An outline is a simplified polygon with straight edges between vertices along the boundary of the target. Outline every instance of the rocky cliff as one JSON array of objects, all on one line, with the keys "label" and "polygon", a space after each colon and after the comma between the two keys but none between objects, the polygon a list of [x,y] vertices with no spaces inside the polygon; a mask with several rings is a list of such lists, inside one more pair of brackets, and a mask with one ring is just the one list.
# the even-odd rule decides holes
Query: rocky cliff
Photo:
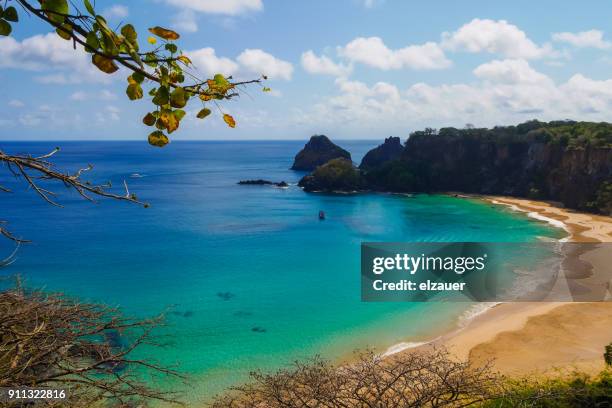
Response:
[{"label": "rocky cliff", "polygon": [[400,157],[403,151],[403,146],[399,137],[390,137],[385,140],[383,144],[369,151],[363,158],[359,167],[361,169],[370,169],[381,165],[386,162],[394,160]]},{"label": "rocky cliff", "polygon": [[296,155],[291,169],[295,170],[310,171],[314,170],[316,167],[324,164],[333,159],[340,158],[351,160],[351,156],[349,152],[336,145],[325,135],[316,135],[311,137],[309,141],[300,152]]},{"label": "rocky cliff", "polygon": [[438,192],[457,191],[469,193],[505,195],[557,201],[570,208],[607,214],[612,213],[612,124],[577,122],[542,122],[532,121],[517,126],[501,127],[490,129],[466,129],[444,128],[437,132],[430,129],[412,133],[398,158],[362,170],[354,186],[349,186],[346,190],[364,189],[399,192]]}]

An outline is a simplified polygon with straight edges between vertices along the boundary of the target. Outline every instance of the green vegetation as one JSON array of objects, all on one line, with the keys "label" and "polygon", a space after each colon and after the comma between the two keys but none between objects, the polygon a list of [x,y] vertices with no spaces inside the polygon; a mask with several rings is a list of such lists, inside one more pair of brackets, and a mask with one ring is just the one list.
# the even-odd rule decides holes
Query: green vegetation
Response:
[{"label": "green vegetation", "polygon": [[343,158],[337,158],[327,162],[327,163],[316,168],[312,174],[303,178],[299,185],[309,191],[326,191],[330,192],[337,191],[351,191],[360,190],[362,185],[362,180],[360,172],[353,164],[350,160]]}]

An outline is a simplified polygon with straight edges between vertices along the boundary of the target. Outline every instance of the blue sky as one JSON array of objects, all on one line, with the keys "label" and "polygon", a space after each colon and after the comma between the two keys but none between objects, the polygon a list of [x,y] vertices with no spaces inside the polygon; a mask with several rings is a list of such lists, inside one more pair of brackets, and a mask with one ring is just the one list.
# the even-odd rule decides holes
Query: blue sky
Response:
[{"label": "blue sky", "polygon": [[[317,132],[341,139],[381,139],[390,135],[407,136],[411,131],[425,127],[506,125],[534,118],[545,119],[608,120],[612,101],[612,34],[607,30],[612,19],[612,10],[605,1],[578,2],[574,1],[448,1],[350,0],[318,1],[278,0],[98,0],[95,7],[113,23],[132,22],[144,37],[148,26],[158,25],[173,28],[182,34],[179,43],[204,77],[219,72],[250,80],[265,72],[273,92],[265,95],[258,87],[249,88],[240,99],[223,104],[223,110],[235,116],[238,128],[228,129],[218,115],[201,122],[193,117],[199,108],[195,103],[172,140],[217,139],[304,139]],[[125,72],[109,76],[95,71],[80,50],[75,51],[40,22],[23,14],[11,38],[0,38],[0,140],[63,139],[145,139],[149,129],[139,122],[150,107],[149,101],[130,102],[125,95]]]}]

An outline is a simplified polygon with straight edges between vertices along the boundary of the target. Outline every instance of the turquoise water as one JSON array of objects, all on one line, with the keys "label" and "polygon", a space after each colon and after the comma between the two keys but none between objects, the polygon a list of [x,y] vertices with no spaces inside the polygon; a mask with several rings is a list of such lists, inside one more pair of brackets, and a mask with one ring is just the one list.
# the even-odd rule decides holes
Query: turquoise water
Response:
[{"label": "turquoise water", "polygon": [[[97,165],[92,177],[98,180],[110,179],[118,186],[126,178],[132,191],[151,204],[149,209],[108,201],[92,205],[65,191],[59,198],[67,207],[54,208],[35,198],[32,191],[24,191],[11,178],[0,183],[12,185],[17,193],[3,196],[0,209],[14,232],[34,241],[20,250],[17,262],[1,272],[5,274],[21,273],[29,284],[119,306],[129,315],[151,316],[171,306],[168,321],[173,338],[172,345],[156,356],[163,362],[179,362],[181,370],[191,374],[198,395],[208,395],[242,379],[253,368],[271,369],[317,353],[332,358],[344,358],[353,348],[371,346],[382,350],[398,342],[425,340],[448,329],[465,311],[469,304],[368,304],[360,302],[359,246],[362,241],[457,241],[522,242],[561,235],[547,225],[481,202],[444,196],[417,195],[413,197],[382,194],[336,195],[306,194],[294,185],[287,189],[235,185],[240,179],[259,178],[296,183],[303,174],[288,170],[293,157],[304,142],[176,142],[161,151],[136,142],[3,143],[3,151],[43,153],[59,143],[62,147],[59,164],[74,169],[91,162]],[[341,142],[357,162],[377,142]],[[10,252],[10,244],[0,241],[0,250]],[[318,210],[326,211],[326,221],[318,221]],[[129,178],[131,173],[140,173],[143,178]]]}]

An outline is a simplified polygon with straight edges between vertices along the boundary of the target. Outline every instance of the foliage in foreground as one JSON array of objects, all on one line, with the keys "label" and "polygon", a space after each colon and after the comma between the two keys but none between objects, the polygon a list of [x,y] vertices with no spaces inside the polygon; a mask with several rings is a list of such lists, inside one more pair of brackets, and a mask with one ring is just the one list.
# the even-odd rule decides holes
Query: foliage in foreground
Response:
[{"label": "foliage in foreground", "polygon": [[[0,292],[0,387],[47,387],[65,389],[68,399],[64,401],[48,402],[46,406],[89,407],[102,403],[108,407],[146,406],[147,402],[156,400],[171,403],[177,402],[175,394],[160,390],[152,385],[155,379],[182,378],[176,370],[156,364],[152,359],[134,357],[134,351],[144,345],[163,346],[151,333],[161,322],[161,318],[146,320],[134,320],[123,317],[119,311],[99,305],[78,303],[61,295],[27,291],[19,287]],[[13,406],[22,406],[20,402]]]},{"label": "foliage in foreground", "polygon": [[317,357],[306,363],[296,362],[292,368],[280,370],[274,374],[252,373],[252,382],[241,386],[233,387],[229,393],[218,397],[212,404],[212,408],[244,408],[353,407],[389,408],[432,407],[463,407],[485,401],[497,395],[500,378],[490,370],[490,366],[472,367],[466,362],[457,361],[444,349],[434,349],[422,352],[402,353],[384,358],[370,351],[357,354],[357,361],[337,367]]}]

